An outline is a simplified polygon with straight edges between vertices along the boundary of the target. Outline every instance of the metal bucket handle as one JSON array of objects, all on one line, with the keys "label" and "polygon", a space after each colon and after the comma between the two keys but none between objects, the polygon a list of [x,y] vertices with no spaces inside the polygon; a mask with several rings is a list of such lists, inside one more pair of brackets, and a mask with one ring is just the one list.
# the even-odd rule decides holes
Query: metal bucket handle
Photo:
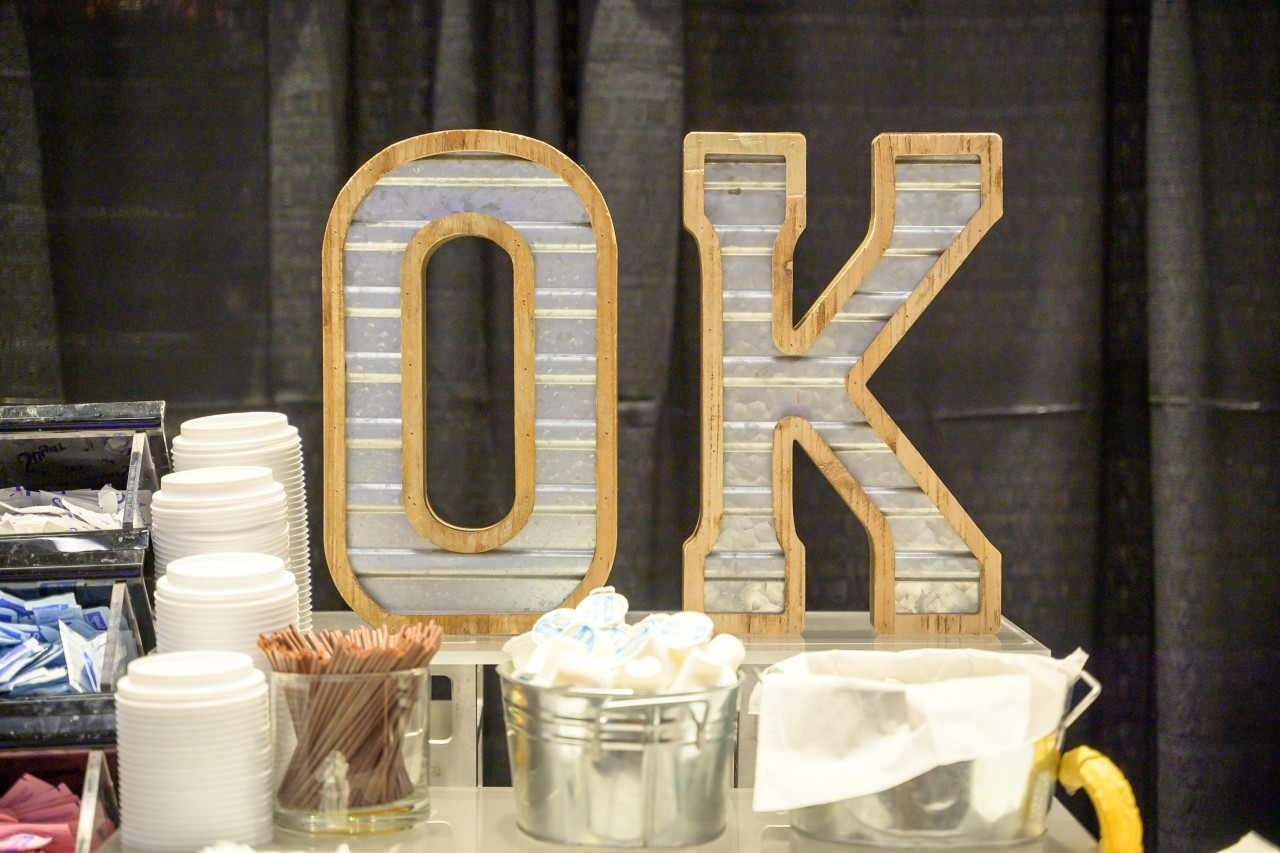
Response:
[{"label": "metal bucket handle", "polygon": [[1059,732],[1065,732],[1096,700],[1101,692],[1101,683],[1087,671],[1082,669],[1079,674],[1079,678],[1089,686],[1089,692],[1072,708],[1065,714],[1059,728]]},{"label": "metal bucket handle", "polygon": [[[623,710],[648,709],[669,705],[687,708],[697,728],[697,747],[701,750],[706,744],[706,725],[710,712],[710,704],[707,700],[695,701],[682,701],[676,695],[658,695],[640,698],[611,700],[603,703],[598,710],[595,717],[593,742],[598,752],[601,742],[601,730],[610,712]],[[696,705],[702,709],[700,714],[693,710]]]}]

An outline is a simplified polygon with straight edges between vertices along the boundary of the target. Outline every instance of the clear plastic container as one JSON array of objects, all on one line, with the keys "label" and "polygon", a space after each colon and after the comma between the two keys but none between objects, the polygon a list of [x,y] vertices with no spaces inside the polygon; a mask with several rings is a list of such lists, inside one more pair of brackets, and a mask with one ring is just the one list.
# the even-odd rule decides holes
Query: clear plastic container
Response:
[{"label": "clear plastic container", "polygon": [[49,784],[66,786],[80,795],[80,807],[78,817],[72,825],[75,853],[94,853],[114,834],[120,819],[118,803],[107,756],[103,751],[74,748],[39,748],[41,749],[5,751],[0,767],[0,792],[5,791],[23,775],[29,773]]},{"label": "clear plastic container", "polygon": [[271,673],[271,685],[275,751],[273,782],[276,824],[291,830],[324,834],[363,834],[405,829],[426,820],[429,813],[428,769],[430,688],[428,668],[383,673],[339,675]]}]

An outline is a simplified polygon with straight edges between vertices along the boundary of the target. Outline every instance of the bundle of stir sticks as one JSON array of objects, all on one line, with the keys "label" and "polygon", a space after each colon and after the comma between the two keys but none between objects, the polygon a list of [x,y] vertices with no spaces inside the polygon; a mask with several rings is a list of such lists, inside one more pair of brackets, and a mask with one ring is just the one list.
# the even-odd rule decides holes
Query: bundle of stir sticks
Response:
[{"label": "bundle of stir sticks", "polygon": [[398,674],[427,665],[439,647],[442,631],[434,622],[427,625],[413,625],[390,634],[385,628],[301,633],[296,627],[259,637],[258,645],[275,672],[335,677],[285,681],[284,692],[297,742],[278,787],[278,799],[284,807],[315,812],[329,812],[391,803],[412,794],[414,783],[405,761],[419,761],[425,744],[416,744],[414,755],[405,755],[406,733],[421,741],[426,732],[408,732],[410,719],[424,719],[427,707],[414,717],[421,685]]}]

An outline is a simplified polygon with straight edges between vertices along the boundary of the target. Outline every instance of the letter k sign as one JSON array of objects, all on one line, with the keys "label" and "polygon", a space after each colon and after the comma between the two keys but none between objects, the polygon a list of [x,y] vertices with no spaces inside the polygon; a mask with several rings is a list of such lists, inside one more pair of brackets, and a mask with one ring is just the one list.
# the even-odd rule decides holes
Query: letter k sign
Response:
[{"label": "letter k sign", "polygon": [[701,512],[697,528],[684,547],[684,607],[710,613],[722,631],[797,633],[804,623],[804,549],[795,532],[792,501],[792,463],[795,443],[809,455],[867,531],[870,546],[872,622],[885,633],[992,634],[1000,627],[1000,555],[867,388],[872,375],[1002,212],[1001,140],[992,134],[885,134],[873,141],[873,212],[868,235],[797,325],[792,325],[794,244],[805,227],[805,143],[797,134],[692,133],[686,138],[684,158],[684,222],[697,241],[702,271]]}]

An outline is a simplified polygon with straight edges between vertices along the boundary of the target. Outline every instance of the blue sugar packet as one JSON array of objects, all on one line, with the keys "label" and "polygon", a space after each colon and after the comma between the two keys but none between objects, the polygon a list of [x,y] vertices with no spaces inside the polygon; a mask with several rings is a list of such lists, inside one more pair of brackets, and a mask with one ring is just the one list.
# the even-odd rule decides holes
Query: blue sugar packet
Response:
[{"label": "blue sugar packet", "polygon": [[[62,593],[52,594],[25,602],[26,606],[29,610],[34,610],[39,608],[60,607],[74,607],[78,606],[74,592],[64,592]],[[48,588],[42,586],[42,591]]]},{"label": "blue sugar packet", "polygon": [[68,671],[68,680],[73,689],[82,693],[81,685],[83,681],[84,663],[89,642],[64,623],[59,623],[65,664]]},{"label": "blue sugar packet", "polygon": [[18,597],[6,592],[0,591],[0,609],[8,611],[19,617],[25,617],[30,613],[26,601]]},{"label": "blue sugar packet", "polygon": [[79,617],[75,617],[59,620],[59,624],[65,624],[84,639],[91,640],[104,632],[97,630],[84,619]]},{"label": "blue sugar packet", "polygon": [[11,681],[8,685],[8,692],[12,695],[22,695],[26,690],[48,685],[57,685],[61,681],[62,692],[69,692],[69,685],[67,681],[67,669],[59,667],[53,668],[35,667],[26,670]]},{"label": "blue sugar packet", "polygon": [[59,639],[59,641],[45,645],[43,652],[28,664],[28,669],[32,669],[40,667],[50,667],[63,664],[65,659],[64,650]]},{"label": "blue sugar packet", "polygon": [[16,698],[25,698],[52,695],[66,695],[72,692],[67,684],[60,682],[38,686],[18,688],[7,695]]},{"label": "blue sugar packet", "polygon": [[58,676],[51,680],[22,685],[12,689],[9,695],[14,697],[52,695],[64,695],[74,692],[66,678],[66,671],[63,667],[50,671]]},{"label": "blue sugar packet", "polygon": [[110,608],[103,606],[83,609],[83,616],[85,621],[97,631],[106,631],[108,626],[108,621],[110,614]]},{"label": "blue sugar packet", "polygon": [[99,663],[90,649],[85,649],[83,653],[85,658],[84,665],[82,672],[82,684],[85,688],[85,692],[98,692],[100,688]]},{"label": "blue sugar packet", "polygon": [[0,623],[12,623],[17,621],[18,617],[15,612],[5,609],[0,609]]},{"label": "blue sugar packet", "polygon": [[106,634],[99,634],[91,640],[81,637],[66,624],[61,623],[62,641],[69,682],[75,692],[97,692],[100,688],[100,673],[105,646]]},{"label": "blue sugar packet", "polygon": [[81,610],[75,600],[74,593],[63,593],[32,600],[26,603],[27,609],[33,620],[39,623],[46,623],[57,619],[60,613],[69,615],[74,610],[77,616]]},{"label": "blue sugar packet", "polygon": [[39,641],[33,638],[29,638],[20,644],[14,646],[7,650],[0,658],[0,689],[4,689],[28,664],[42,652],[43,648]]},{"label": "blue sugar packet", "polygon": [[40,630],[38,626],[16,623],[0,623],[0,645],[14,645],[34,636],[39,636]]},{"label": "blue sugar packet", "polygon": [[47,643],[56,643],[60,644],[60,629],[57,623],[50,625],[38,625],[40,639]]},{"label": "blue sugar packet", "polygon": [[35,624],[52,624],[60,621],[83,620],[83,611],[77,604],[68,607],[60,606],[52,606],[32,609],[32,619]]}]

